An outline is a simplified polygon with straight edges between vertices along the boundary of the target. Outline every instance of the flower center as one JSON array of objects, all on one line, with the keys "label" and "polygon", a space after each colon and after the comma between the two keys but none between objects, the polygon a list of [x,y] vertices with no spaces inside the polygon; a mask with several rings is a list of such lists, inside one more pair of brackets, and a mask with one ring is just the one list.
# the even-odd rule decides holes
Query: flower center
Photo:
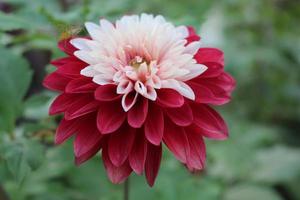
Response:
[{"label": "flower center", "polygon": [[134,56],[136,57],[132,59],[129,63],[129,65],[136,69],[138,69],[142,63],[146,62],[145,61],[142,57],[138,56]]},{"label": "flower center", "polygon": [[135,82],[136,81],[138,80],[144,83],[150,78],[151,78],[151,74],[154,72],[155,74],[154,65],[155,62],[147,62],[146,59],[143,58],[139,56],[135,56],[128,64],[128,67],[125,67],[125,71],[128,78]]}]

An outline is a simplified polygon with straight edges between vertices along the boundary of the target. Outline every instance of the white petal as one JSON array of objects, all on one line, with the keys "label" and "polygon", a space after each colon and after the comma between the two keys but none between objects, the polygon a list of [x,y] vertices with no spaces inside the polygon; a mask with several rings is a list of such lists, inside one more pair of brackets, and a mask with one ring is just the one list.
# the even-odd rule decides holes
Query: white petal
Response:
[{"label": "white petal", "polygon": [[98,73],[92,66],[88,66],[86,67],[80,71],[80,74],[87,77],[93,77],[97,75]]},{"label": "white petal", "polygon": [[194,41],[196,42],[193,42],[187,45],[184,51],[184,53],[189,53],[187,54],[195,55],[198,51],[201,45],[202,44],[198,41]]},{"label": "white petal", "polygon": [[86,21],[85,26],[88,32],[92,39],[97,40],[99,40],[100,42],[101,38],[101,30],[100,26],[99,26],[94,23],[91,22],[87,22]]},{"label": "white petal", "polygon": [[186,26],[178,26],[176,29],[176,30],[180,36],[181,38],[185,38],[188,37],[189,33],[189,32]]},{"label": "white petal", "polygon": [[109,76],[113,76],[115,74],[116,70],[112,67],[105,66],[101,64],[95,64],[97,65],[93,65],[94,70],[98,71],[99,73],[106,74]]},{"label": "white petal", "polygon": [[94,58],[91,54],[91,52],[80,50],[76,51],[75,50],[74,54],[76,57],[85,62],[89,64],[97,64],[98,62],[97,58]]},{"label": "white petal", "polygon": [[123,80],[118,84],[117,89],[117,94],[123,94],[128,93],[133,90],[133,83],[131,81],[127,80]]},{"label": "white petal", "polygon": [[157,95],[156,90],[152,87],[147,86],[147,92],[143,94],[143,96],[153,101],[155,101],[157,97]]},{"label": "white petal", "polygon": [[113,81],[118,82],[120,82],[122,80],[123,76],[123,72],[122,71],[118,71],[114,74],[113,79]]},{"label": "white petal", "polygon": [[70,40],[70,43],[77,48],[77,49],[90,51],[91,49],[87,43],[87,41],[89,41],[88,39],[82,38],[77,38]]},{"label": "white petal", "polygon": [[148,91],[147,90],[144,84],[140,81],[136,81],[135,84],[134,89],[139,93],[143,95],[144,94]]},{"label": "white petal", "polygon": [[135,92],[135,96],[134,96],[133,100],[132,100],[128,102],[128,99],[127,98],[130,93],[125,94],[123,95],[121,103],[124,110],[126,113],[130,108],[134,107],[133,106],[136,102],[138,94],[139,93]]},{"label": "white petal", "polygon": [[192,100],[195,100],[195,95],[192,89],[186,84],[184,82],[178,81],[174,79],[170,79],[168,80],[163,80],[162,83],[162,88],[170,88],[175,90],[185,97]]},{"label": "white petal", "polygon": [[105,19],[100,19],[100,24],[102,29],[105,30],[110,30],[110,32],[113,28],[114,30],[114,25],[112,23]]},{"label": "white petal", "polygon": [[203,73],[207,70],[207,67],[205,65],[201,64],[193,64],[188,67],[189,73],[183,76],[177,78],[178,80],[185,81],[190,80],[198,76]]},{"label": "white petal", "polygon": [[152,78],[148,79],[146,83],[148,85],[156,89],[160,89],[161,87],[161,81],[159,77],[155,75],[153,75]]},{"label": "white petal", "polygon": [[93,77],[93,82],[94,82],[100,85],[104,85],[113,83],[112,78],[113,77],[108,77],[108,76],[103,74],[99,74]]}]

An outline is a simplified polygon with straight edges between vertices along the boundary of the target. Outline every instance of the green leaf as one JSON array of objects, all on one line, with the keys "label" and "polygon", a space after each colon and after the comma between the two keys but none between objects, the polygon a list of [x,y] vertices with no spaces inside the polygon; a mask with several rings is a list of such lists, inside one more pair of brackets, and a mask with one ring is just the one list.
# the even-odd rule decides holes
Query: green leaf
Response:
[{"label": "green leaf", "polygon": [[280,200],[282,199],[276,192],[269,188],[264,186],[252,185],[239,185],[228,189],[225,193],[224,196],[224,200],[253,200],[257,199],[266,200]]},{"label": "green leaf", "polygon": [[0,62],[0,93],[3,98],[0,99],[0,131],[7,131],[11,132],[14,128],[14,124],[16,119],[19,115],[22,108],[22,100],[29,86],[31,79],[32,73],[25,59],[20,56],[15,54],[9,50],[0,47],[0,53],[1,57]]},{"label": "green leaf", "polygon": [[296,178],[300,176],[300,148],[294,148],[282,146],[276,146],[271,148],[264,150],[258,153],[256,157],[256,165],[255,170],[253,170],[250,176],[253,180],[258,181],[271,183],[275,183],[292,181]]},{"label": "green leaf", "polygon": [[52,98],[50,93],[48,93],[44,92],[46,93],[37,94],[32,96],[25,102],[25,106],[24,113],[25,117],[32,119],[40,119],[48,117],[48,108],[52,100],[50,99]]},{"label": "green leaf", "polygon": [[30,24],[29,22],[25,20],[20,17],[18,17],[15,15],[9,14],[5,14],[1,12],[0,13],[0,30],[5,31],[27,28]]},{"label": "green leaf", "polygon": [[2,149],[3,158],[5,161],[8,168],[8,169],[18,183],[20,184],[24,179],[28,173],[39,168],[42,163],[44,160],[44,149],[43,145],[38,142],[39,141],[23,139],[20,139],[16,141],[6,141],[6,144],[3,145],[1,149]]}]

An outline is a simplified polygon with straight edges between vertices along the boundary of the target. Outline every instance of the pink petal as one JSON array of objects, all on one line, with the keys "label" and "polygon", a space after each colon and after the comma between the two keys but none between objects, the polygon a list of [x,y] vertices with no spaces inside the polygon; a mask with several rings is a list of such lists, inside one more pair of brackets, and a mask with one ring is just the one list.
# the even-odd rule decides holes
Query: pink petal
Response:
[{"label": "pink petal", "polygon": [[55,72],[54,72],[46,76],[46,77],[43,82],[44,87],[45,87],[51,90],[59,91],[63,92],[64,91],[66,86],[72,79],[61,75]]},{"label": "pink petal", "polygon": [[163,136],[164,126],[164,118],[162,110],[157,106],[153,104],[150,104],[149,107],[148,115],[144,126],[145,135],[148,141],[155,145],[159,145],[161,141]]},{"label": "pink petal", "polygon": [[145,97],[140,96],[137,100],[133,107],[128,111],[127,119],[130,126],[134,127],[135,128],[140,128],[144,123],[146,119],[148,111],[148,99],[144,98]]},{"label": "pink petal", "polygon": [[94,92],[96,89],[98,85],[91,81],[93,80],[90,79],[85,77],[81,77],[83,78],[75,79],[69,82],[65,90],[68,93],[87,93]]},{"label": "pink petal", "polygon": [[143,170],[144,172],[146,158],[147,150],[147,142],[144,136],[143,130],[142,129],[138,129],[138,131],[136,135],[134,144],[133,144],[131,152],[129,156],[129,162],[132,169],[138,174],[142,174]]},{"label": "pink petal", "polygon": [[167,120],[165,122],[164,136],[163,138],[165,143],[170,150],[178,160],[184,163],[188,162],[187,161],[187,157],[189,153],[189,145],[186,134],[183,128],[184,127],[179,127],[172,123],[171,121]]},{"label": "pink petal", "polygon": [[114,166],[119,167],[126,161],[130,152],[134,141],[135,135],[135,129],[132,128],[127,125],[124,125],[119,129],[115,132],[111,134],[109,139],[108,146],[108,152],[110,159]]},{"label": "pink petal", "polygon": [[102,134],[106,134],[111,133],[117,130],[122,125],[126,118],[126,114],[123,110],[121,106],[120,102],[116,101],[117,102],[107,102],[102,104],[99,110],[97,118],[97,126],[99,130]]},{"label": "pink petal", "polygon": [[201,134],[206,137],[214,139],[222,140],[227,138],[228,136],[228,130],[227,126],[222,118],[218,113],[208,106],[207,105],[199,104],[192,104],[192,108],[194,117],[194,124],[201,130]]},{"label": "pink petal", "polygon": [[62,143],[72,136],[77,131],[80,124],[80,119],[76,119],[67,121],[68,120],[62,119],[56,131],[55,138],[55,144],[60,144]]},{"label": "pink petal", "polygon": [[99,86],[95,92],[95,98],[100,101],[112,101],[117,99],[121,97],[121,95],[117,94],[116,91],[116,85],[112,84],[106,84],[108,85]]},{"label": "pink petal", "polygon": [[190,148],[190,152],[188,157],[187,158],[187,166],[190,171],[199,170],[203,169],[205,167],[206,155],[206,150],[204,141],[201,135],[192,131],[193,130],[187,129],[186,130],[186,134],[189,144]]},{"label": "pink petal", "polygon": [[172,121],[179,126],[186,126],[190,125],[193,121],[193,113],[191,109],[191,108],[188,103],[185,103],[184,105],[178,108],[166,108],[165,110],[167,114]]},{"label": "pink petal", "polygon": [[184,100],[183,96],[176,91],[172,89],[159,89],[158,91],[157,89],[158,96],[157,101],[161,106],[166,107],[180,107],[184,104]]},{"label": "pink petal", "polygon": [[162,153],[162,147],[161,145],[157,146],[148,143],[147,151],[147,155],[145,165],[145,175],[148,183],[151,188],[154,184],[156,177],[157,177],[160,166]]},{"label": "pink petal", "polygon": [[129,176],[132,171],[132,170],[127,160],[122,166],[118,167],[114,166],[112,162],[110,160],[108,154],[107,148],[103,148],[102,155],[104,166],[107,172],[107,174],[112,183],[116,184],[121,183]]}]

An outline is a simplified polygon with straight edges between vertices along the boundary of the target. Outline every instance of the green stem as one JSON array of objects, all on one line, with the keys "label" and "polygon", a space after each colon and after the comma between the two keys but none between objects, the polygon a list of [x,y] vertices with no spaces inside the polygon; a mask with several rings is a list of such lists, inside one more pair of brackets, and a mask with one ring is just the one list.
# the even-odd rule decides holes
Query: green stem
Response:
[{"label": "green stem", "polygon": [[129,177],[128,177],[125,182],[124,185],[124,200],[129,200]]}]

